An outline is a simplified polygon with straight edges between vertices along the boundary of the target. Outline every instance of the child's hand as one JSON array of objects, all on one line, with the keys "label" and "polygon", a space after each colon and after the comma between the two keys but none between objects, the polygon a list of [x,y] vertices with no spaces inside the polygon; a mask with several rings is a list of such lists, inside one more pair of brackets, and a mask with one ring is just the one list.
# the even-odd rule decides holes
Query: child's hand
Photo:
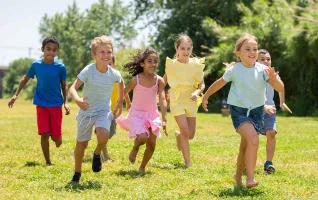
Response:
[{"label": "child's hand", "polygon": [[273,67],[268,66],[268,67],[265,71],[265,72],[268,76],[270,79],[277,79],[277,76],[278,72],[275,72],[275,68]]},{"label": "child's hand", "polygon": [[122,111],[122,103],[120,104],[117,103],[116,107],[113,113],[114,114],[114,118],[116,119],[121,115]]},{"label": "child's hand", "polygon": [[79,99],[75,101],[78,106],[83,110],[86,111],[90,106],[86,101],[88,98],[88,96],[86,96],[84,97]]},{"label": "child's hand", "polygon": [[283,111],[287,111],[291,113],[293,112],[289,109],[289,108],[285,103],[282,103],[280,106]]},{"label": "child's hand", "polygon": [[207,98],[204,97],[206,96],[203,96],[202,101],[202,106],[204,110],[204,111],[208,112],[207,106],[208,102]]},{"label": "child's hand", "polygon": [[65,113],[65,115],[69,115],[70,113],[70,108],[68,104],[66,102],[64,105]]},{"label": "child's hand", "polygon": [[190,97],[190,99],[192,99],[194,101],[198,101],[198,96],[200,96],[196,93],[198,92],[193,92]]},{"label": "child's hand", "polygon": [[17,95],[13,95],[10,100],[8,104],[8,107],[11,108],[12,108],[17,98]]},{"label": "child's hand", "polygon": [[163,121],[162,124],[163,129],[166,136],[168,137],[168,134],[166,128],[166,121]]},{"label": "child's hand", "polygon": [[276,107],[274,106],[268,105],[264,105],[264,109],[267,114],[271,115],[276,113]]}]

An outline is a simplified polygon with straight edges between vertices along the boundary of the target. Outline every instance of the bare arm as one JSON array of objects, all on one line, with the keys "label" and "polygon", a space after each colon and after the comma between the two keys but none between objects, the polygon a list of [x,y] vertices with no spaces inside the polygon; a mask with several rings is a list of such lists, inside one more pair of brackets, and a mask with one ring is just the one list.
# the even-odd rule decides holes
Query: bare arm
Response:
[{"label": "bare arm", "polygon": [[207,107],[208,101],[209,96],[210,96],[219,90],[227,84],[227,82],[222,78],[224,77],[222,77],[217,80],[211,85],[203,96],[202,101],[202,106],[205,111],[208,111]]},{"label": "bare arm", "polygon": [[114,111],[114,116],[115,120],[119,115],[120,117],[121,111],[122,113],[122,108],[124,93],[124,84],[122,80],[121,82],[116,83],[118,84],[118,99],[115,110]]},{"label": "bare arm", "polygon": [[68,87],[66,83],[66,80],[62,80],[61,83],[61,87],[64,100],[64,108],[66,112],[65,114],[68,115],[70,114],[70,108],[68,104]]},{"label": "bare arm", "polygon": [[158,91],[160,107],[161,112],[162,116],[162,123],[163,129],[166,135],[167,136],[168,136],[167,129],[166,131],[167,114],[167,104],[165,96],[165,92],[164,87],[165,89],[165,83],[164,79],[160,77],[158,83]]},{"label": "bare arm", "polygon": [[23,89],[30,79],[30,78],[25,75],[24,75],[21,80],[20,79],[19,85],[16,91],[12,97],[11,98],[8,104],[9,108],[12,108],[21,90]]},{"label": "bare arm", "polygon": [[79,79],[77,78],[72,85],[69,90],[69,92],[72,98],[75,102],[81,109],[86,110],[89,108],[89,104],[85,101],[88,97],[87,96],[82,98],[78,96],[78,95],[77,91],[79,87],[83,85],[83,82]]},{"label": "bare arm", "polygon": [[125,88],[124,90],[124,94],[125,98],[126,96],[130,91],[134,89],[137,84],[137,82],[136,77],[134,77]]},{"label": "bare arm", "polygon": [[282,81],[277,78],[277,73],[276,73],[274,68],[270,67],[267,67],[269,68],[265,70],[265,72],[268,76],[269,77],[268,82],[277,92],[282,92],[284,89],[284,85]]},{"label": "bare arm", "polygon": [[168,82],[167,79],[168,79],[166,73],[165,73],[163,77],[164,82],[164,86],[166,86]]},{"label": "bare arm", "polygon": [[[129,95],[125,95],[127,96],[124,96],[124,99],[126,104],[126,108],[128,111],[131,107],[131,101]],[[122,81],[125,86],[124,80],[122,77]]]}]

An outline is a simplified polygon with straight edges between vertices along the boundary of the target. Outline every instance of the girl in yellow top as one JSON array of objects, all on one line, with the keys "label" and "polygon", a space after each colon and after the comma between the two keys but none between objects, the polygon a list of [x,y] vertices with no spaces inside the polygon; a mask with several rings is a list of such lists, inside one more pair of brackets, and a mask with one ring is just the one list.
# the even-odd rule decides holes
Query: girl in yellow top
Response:
[{"label": "girl in yellow top", "polygon": [[186,167],[190,167],[191,165],[190,157],[189,140],[194,138],[196,127],[196,117],[198,106],[202,103],[199,96],[205,88],[203,77],[204,75],[203,70],[205,66],[204,63],[204,58],[200,59],[192,56],[193,44],[189,36],[185,34],[179,34],[175,42],[176,55],[175,55],[174,59],[166,58],[166,68],[164,78],[166,83],[168,83],[171,88],[170,93],[170,109],[179,127],[179,131],[176,131],[176,136],[178,149],[182,151]]}]

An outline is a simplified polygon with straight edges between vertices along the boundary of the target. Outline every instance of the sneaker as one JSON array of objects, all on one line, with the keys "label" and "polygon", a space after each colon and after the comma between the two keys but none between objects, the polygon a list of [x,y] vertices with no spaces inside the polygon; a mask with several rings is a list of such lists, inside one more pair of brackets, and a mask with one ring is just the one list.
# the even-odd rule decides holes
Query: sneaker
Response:
[{"label": "sneaker", "polygon": [[275,167],[273,165],[272,161],[266,161],[264,165],[264,171],[269,174],[271,174],[275,172]]},{"label": "sneaker", "polygon": [[92,164],[92,168],[93,172],[100,172],[102,168],[102,160],[101,155],[96,155],[94,152],[93,157]]},{"label": "sneaker", "polygon": [[81,173],[77,172],[75,172],[72,179],[72,182],[77,183],[79,183],[79,181],[81,177]]}]

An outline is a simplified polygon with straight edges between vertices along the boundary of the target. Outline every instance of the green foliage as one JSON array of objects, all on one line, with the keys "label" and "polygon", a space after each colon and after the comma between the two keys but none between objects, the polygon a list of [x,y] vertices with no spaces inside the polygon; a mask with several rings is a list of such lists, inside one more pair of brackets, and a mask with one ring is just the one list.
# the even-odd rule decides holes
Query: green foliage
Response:
[{"label": "green foliage", "polygon": [[[228,0],[218,0],[214,1],[208,0],[202,0],[188,1],[180,0],[176,1],[170,0],[166,1],[158,0],[152,1],[136,0],[135,3],[137,5],[136,9],[136,13],[142,13],[148,16],[152,13],[157,13],[155,19],[150,18],[150,22],[154,21],[158,29],[158,32],[155,36],[154,45],[161,53],[161,60],[159,68],[159,74],[164,75],[165,61],[166,56],[173,57],[175,53],[174,42],[176,36],[180,33],[184,32],[188,34],[193,41],[194,48],[193,49],[194,54],[200,57],[204,56],[208,51],[205,47],[209,47],[217,45],[217,39],[215,34],[209,30],[205,29],[202,25],[207,17],[215,19],[219,23],[223,25],[237,25],[242,14],[241,10],[239,9],[236,1]],[[245,0],[243,4],[249,6],[252,1],[250,0]]]},{"label": "green foliage", "polygon": [[[8,72],[4,78],[4,90],[5,96],[10,97],[13,95],[17,88],[21,79],[27,72],[31,65],[33,61],[32,59],[28,58],[21,58],[10,63],[9,65]],[[33,97],[34,90],[36,86],[36,82],[31,79],[24,89],[22,91],[19,98],[21,99],[21,95],[23,100],[23,98],[29,99],[32,99]]]},{"label": "green foliage", "polygon": [[46,15],[44,16],[40,25],[40,32],[43,38],[49,35],[53,35],[58,37],[60,41],[59,57],[67,67],[68,75],[68,82],[72,82],[83,67],[84,67],[92,60],[90,47],[92,39],[98,36],[105,35],[109,35],[114,41],[115,45],[125,46],[130,44],[126,42],[136,36],[136,32],[133,27],[134,20],[131,19],[130,14],[130,10],[126,7],[123,6],[121,0],[114,0],[112,4],[107,3],[105,0],[100,0],[99,2],[92,5],[90,9],[88,9],[83,13],[81,13],[75,1],[72,6],[69,6],[65,13],[57,13],[51,18]]}]

